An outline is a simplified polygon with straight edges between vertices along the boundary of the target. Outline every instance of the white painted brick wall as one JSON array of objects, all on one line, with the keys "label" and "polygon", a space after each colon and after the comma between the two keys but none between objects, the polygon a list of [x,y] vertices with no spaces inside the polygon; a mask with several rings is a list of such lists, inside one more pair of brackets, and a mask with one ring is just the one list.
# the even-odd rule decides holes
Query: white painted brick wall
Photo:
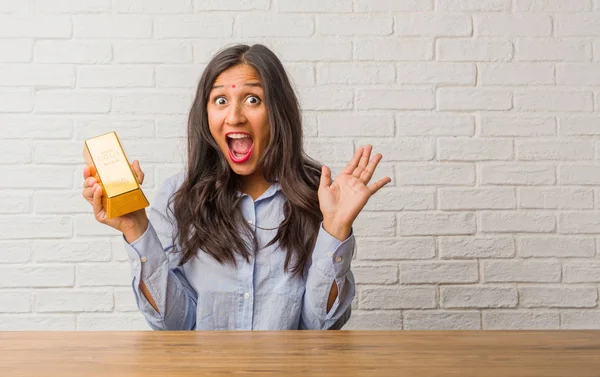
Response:
[{"label": "white painted brick wall", "polygon": [[307,152],[339,172],[358,146],[370,142],[385,156],[377,176],[389,175],[393,182],[371,200],[356,222],[357,249],[354,265],[358,293],[348,329],[600,329],[600,188],[600,1],[584,0],[169,0],[0,0],[0,330],[127,330],[148,329],[134,302],[127,259],[119,234],[96,223],[80,194],[83,140],[113,130],[118,132],[131,159],[139,159],[146,172],[145,190],[151,199],[164,179],[182,169],[186,118],[200,74],[214,52],[233,42],[265,43],[282,58],[302,101]]}]

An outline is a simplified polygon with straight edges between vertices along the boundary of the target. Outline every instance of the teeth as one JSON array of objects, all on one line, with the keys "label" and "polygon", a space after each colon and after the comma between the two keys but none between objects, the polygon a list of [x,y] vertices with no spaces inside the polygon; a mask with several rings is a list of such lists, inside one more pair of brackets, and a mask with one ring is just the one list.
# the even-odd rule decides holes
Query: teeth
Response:
[{"label": "teeth", "polygon": [[246,134],[240,133],[231,133],[233,134],[228,134],[227,137],[234,139],[238,139],[249,138],[250,136]]}]

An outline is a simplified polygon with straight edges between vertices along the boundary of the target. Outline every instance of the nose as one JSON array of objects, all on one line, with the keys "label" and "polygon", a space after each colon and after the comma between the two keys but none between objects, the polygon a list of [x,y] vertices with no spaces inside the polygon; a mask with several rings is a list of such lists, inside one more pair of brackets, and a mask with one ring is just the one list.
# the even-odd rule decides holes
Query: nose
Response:
[{"label": "nose", "polygon": [[228,113],[226,119],[226,123],[230,125],[235,125],[242,124],[246,122],[246,118],[244,114],[243,109],[241,105],[236,103],[229,106]]}]

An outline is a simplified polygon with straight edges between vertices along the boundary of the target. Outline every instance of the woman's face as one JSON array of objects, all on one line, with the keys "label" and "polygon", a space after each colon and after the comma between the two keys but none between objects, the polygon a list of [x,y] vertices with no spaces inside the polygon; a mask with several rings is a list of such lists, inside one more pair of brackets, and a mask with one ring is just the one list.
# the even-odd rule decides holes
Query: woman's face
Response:
[{"label": "woman's face", "polygon": [[236,174],[244,176],[258,174],[262,175],[262,170],[257,168],[258,162],[264,154],[270,140],[270,130],[267,110],[264,100],[264,92],[258,72],[253,68],[247,65],[237,65],[222,72],[217,78],[209,95],[207,109],[209,128],[212,136],[225,156],[231,168]]}]

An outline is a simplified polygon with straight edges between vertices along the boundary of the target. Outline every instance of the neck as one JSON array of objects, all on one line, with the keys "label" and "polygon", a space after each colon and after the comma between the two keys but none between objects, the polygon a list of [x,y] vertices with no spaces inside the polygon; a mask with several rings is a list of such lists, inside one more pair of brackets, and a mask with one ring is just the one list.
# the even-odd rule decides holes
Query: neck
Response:
[{"label": "neck", "polygon": [[259,197],[269,188],[271,184],[265,180],[264,175],[260,172],[256,172],[252,174],[247,176],[242,176],[240,177],[242,185],[241,186],[241,191],[245,194],[250,195],[254,201]]}]

